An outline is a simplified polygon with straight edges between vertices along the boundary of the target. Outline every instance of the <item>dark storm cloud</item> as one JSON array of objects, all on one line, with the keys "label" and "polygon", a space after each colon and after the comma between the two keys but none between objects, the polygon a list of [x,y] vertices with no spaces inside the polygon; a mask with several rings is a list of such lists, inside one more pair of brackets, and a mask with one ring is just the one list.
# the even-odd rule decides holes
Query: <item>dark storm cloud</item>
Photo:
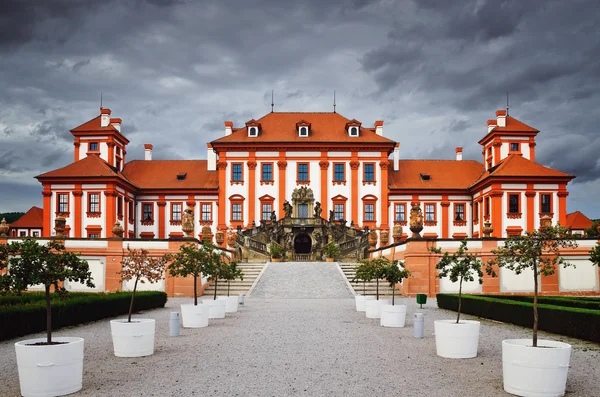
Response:
[{"label": "dark storm cloud", "polygon": [[274,90],[275,111],[327,111],[332,109],[334,89],[339,113],[371,125],[376,120],[385,119],[384,135],[400,141],[402,158],[455,158],[454,147],[464,146],[465,159],[481,160],[481,149],[477,142],[485,133],[485,121],[504,105],[506,91],[511,92],[511,114],[539,130],[537,161],[579,176],[572,185],[570,199],[578,208],[600,217],[600,211],[590,198],[600,194],[597,155],[600,149],[595,131],[599,123],[600,41],[596,26],[600,11],[594,1],[503,1],[381,0],[233,1],[135,0],[129,1],[7,0],[0,2],[0,93],[0,176],[3,183],[28,183],[41,189],[32,176],[71,163],[73,156],[71,129],[98,115],[101,92],[104,106],[123,119],[122,133],[130,139],[127,159],[143,158],[143,143],[154,144],[154,158],[205,158],[207,142],[224,135],[223,120],[233,121],[236,128],[271,111],[271,90]]}]

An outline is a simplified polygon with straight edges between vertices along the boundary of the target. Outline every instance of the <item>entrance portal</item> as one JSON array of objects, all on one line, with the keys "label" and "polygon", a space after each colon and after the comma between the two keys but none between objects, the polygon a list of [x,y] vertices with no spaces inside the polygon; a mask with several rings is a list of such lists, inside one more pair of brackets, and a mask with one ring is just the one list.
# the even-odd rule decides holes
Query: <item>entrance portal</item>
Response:
[{"label": "entrance portal", "polygon": [[299,234],[295,237],[294,242],[294,250],[296,254],[309,254],[311,251],[312,242],[311,237],[307,234]]}]

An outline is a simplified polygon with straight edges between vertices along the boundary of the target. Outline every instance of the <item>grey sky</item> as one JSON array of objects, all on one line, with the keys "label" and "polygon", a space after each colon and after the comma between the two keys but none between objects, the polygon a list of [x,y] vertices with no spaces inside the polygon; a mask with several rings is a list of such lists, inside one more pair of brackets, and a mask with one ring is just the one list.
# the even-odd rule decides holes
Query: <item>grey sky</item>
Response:
[{"label": "grey sky", "polygon": [[0,212],[26,210],[32,205],[41,205],[41,187],[32,176],[69,164],[74,156],[70,129],[98,115],[100,91],[104,93],[104,105],[123,120],[123,132],[130,140],[128,159],[143,158],[143,143],[154,144],[154,158],[205,158],[207,142],[223,134],[225,119],[240,125],[252,118],[258,119],[270,110],[270,91],[274,88],[276,111],[331,111],[335,88],[339,113],[369,125],[383,118],[385,135],[400,142],[402,158],[453,159],[455,146],[464,146],[464,158],[481,161],[481,149],[477,142],[486,132],[486,121],[505,106],[506,92],[510,91],[511,115],[540,130],[537,140],[537,162],[578,176],[569,186],[568,211],[580,210],[592,218],[600,218],[597,198],[600,193],[600,138],[596,131],[600,116],[600,36],[596,26],[600,13],[597,1],[570,0],[512,1],[485,0],[459,1],[430,0],[410,1],[375,0],[243,1],[139,0],[124,1],[32,0],[3,0],[0,7]]}]

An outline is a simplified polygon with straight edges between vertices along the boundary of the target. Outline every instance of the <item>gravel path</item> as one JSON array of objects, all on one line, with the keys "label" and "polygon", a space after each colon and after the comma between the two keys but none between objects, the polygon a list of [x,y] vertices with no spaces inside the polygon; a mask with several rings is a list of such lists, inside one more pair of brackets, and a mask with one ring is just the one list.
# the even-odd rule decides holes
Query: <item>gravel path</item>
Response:
[{"label": "gravel path", "polygon": [[[105,320],[57,331],[56,335],[84,337],[86,342],[83,388],[76,396],[367,396],[426,396],[431,397],[508,396],[502,390],[501,343],[502,339],[528,337],[531,331],[520,327],[482,320],[478,358],[462,360],[443,359],[436,356],[432,320],[455,317],[454,313],[438,309],[434,299],[429,299],[424,309],[419,309],[412,298],[398,299],[409,307],[406,328],[394,329],[380,327],[378,320],[367,319],[364,314],[355,311],[353,299],[269,299],[250,297],[238,313],[228,314],[225,319],[211,320],[209,327],[201,329],[182,329],[180,337],[169,337],[169,312],[178,310],[181,303],[189,303],[190,299],[169,299],[166,307],[136,315],[157,319],[156,347],[154,356],[139,358],[118,358],[113,355],[109,321]],[[599,395],[597,383],[600,378],[600,346],[564,337],[542,333],[545,337],[570,343],[574,346],[566,392],[569,397]],[[19,390],[13,340],[0,343],[0,397],[19,396]],[[413,339],[413,319],[415,311],[425,312],[425,339]],[[300,292],[289,286],[294,293]]]}]

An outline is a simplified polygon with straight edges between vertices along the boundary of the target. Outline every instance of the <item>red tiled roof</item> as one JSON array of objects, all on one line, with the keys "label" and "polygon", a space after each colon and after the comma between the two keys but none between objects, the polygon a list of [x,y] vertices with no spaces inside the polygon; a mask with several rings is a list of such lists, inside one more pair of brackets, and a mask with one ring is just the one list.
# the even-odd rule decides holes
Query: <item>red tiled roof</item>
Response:
[{"label": "red tiled roof", "polygon": [[538,132],[540,131],[510,116],[506,116],[506,127],[501,127],[497,126],[492,130],[495,131],[520,132]]},{"label": "red tiled roof", "polygon": [[[480,176],[484,170],[483,165],[477,161],[469,160],[458,161],[454,160],[399,160],[399,171],[393,171],[393,161],[390,161],[389,182],[390,189],[468,189]],[[423,180],[421,174],[430,176],[430,180]]]},{"label": "red tiled roof", "polygon": [[[311,143],[316,142],[354,143],[358,144],[371,143],[395,144],[394,141],[376,134],[374,128],[360,127],[360,138],[349,137],[345,127],[350,120],[337,113],[315,112],[272,112],[256,121],[261,124],[261,132],[257,138],[248,137],[247,127],[234,129],[232,134],[218,139],[210,143],[254,143],[277,142]],[[298,121],[306,121],[312,126],[309,138],[298,137],[297,126]]]},{"label": "red tiled roof", "polygon": [[105,127],[101,127],[101,116],[98,116],[92,119],[85,123],[71,130],[71,132],[87,132],[94,131],[92,132],[100,131],[104,131],[119,132],[116,128],[110,124]]},{"label": "red tiled roof", "polygon": [[567,214],[566,219],[566,227],[571,229],[578,230],[591,228],[593,225],[593,221],[591,220],[579,211],[575,211],[575,212]]},{"label": "red tiled roof", "polygon": [[546,167],[531,161],[518,154],[510,154],[498,164],[483,173],[477,182],[478,182],[490,176],[499,177],[510,177],[514,176],[523,177],[548,177],[567,178],[571,179],[575,176]]},{"label": "red tiled roof", "polygon": [[102,159],[97,155],[90,155],[78,161],[59,169],[48,172],[37,176],[36,179],[59,178],[74,178],[83,177],[87,178],[92,177],[116,177],[130,183],[122,174],[116,171],[116,168],[111,167]]},{"label": "red tiled roof", "polygon": [[[218,175],[217,171],[207,171],[207,160],[134,160],[126,164],[123,173],[128,179],[137,186],[142,189],[214,189],[218,188]],[[181,180],[176,179],[178,174],[186,174],[185,179]]]},{"label": "red tiled roof", "polygon": [[21,217],[10,225],[11,228],[43,228],[43,209],[33,206]]}]

